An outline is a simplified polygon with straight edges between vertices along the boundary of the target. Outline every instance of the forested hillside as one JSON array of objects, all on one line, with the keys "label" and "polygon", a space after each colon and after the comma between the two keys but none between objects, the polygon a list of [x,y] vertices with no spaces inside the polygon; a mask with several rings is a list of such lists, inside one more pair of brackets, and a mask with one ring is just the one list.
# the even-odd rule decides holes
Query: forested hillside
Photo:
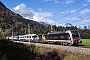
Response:
[{"label": "forested hillside", "polygon": [[[23,17],[18,14],[15,13],[10,10],[7,7],[5,7],[5,5],[0,1],[0,28],[2,28],[8,34],[9,33],[9,35],[12,29],[15,30],[16,34],[18,30],[22,30],[23,31],[24,29],[27,29],[28,26],[28,24],[31,26],[31,25],[38,25],[39,26],[40,24],[38,22],[35,22],[36,21],[28,20],[28,19],[24,19]],[[15,30],[15,29],[17,29]],[[16,30],[17,30],[17,31]]]}]

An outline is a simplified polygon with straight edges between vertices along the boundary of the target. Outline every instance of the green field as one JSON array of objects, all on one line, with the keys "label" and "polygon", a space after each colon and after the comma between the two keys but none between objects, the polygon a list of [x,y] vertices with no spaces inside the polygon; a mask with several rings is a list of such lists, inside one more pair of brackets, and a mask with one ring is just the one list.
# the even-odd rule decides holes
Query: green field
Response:
[{"label": "green field", "polygon": [[82,44],[85,45],[90,45],[90,39],[80,39],[82,40]]}]

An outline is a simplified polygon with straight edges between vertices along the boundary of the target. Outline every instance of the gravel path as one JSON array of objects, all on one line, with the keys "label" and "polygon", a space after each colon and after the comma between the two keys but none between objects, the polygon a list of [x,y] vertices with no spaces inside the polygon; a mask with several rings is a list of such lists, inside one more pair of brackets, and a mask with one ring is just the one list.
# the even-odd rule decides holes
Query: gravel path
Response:
[{"label": "gravel path", "polygon": [[[35,44],[37,46],[43,46],[53,48],[64,50],[66,50],[77,53],[83,54],[90,55],[90,48],[83,48],[79,47],[67,46],[58,45],[48,44],[35,43],[31,43],[31,44]],[[26,44],[30,44],[30,42],[24,42],[14,41],[17,42]]]}]

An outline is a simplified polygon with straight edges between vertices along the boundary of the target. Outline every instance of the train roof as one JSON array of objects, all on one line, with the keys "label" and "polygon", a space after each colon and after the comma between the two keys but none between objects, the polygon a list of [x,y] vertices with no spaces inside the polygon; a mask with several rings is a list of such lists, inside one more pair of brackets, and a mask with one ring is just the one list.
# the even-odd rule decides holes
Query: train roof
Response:
[{"label": "train roof", "polygon": [[66,30],[69,31],[78,31],[76,30]]},{"label": "train roof", "polygon": [[25,35],[18,35],[21,36],[36,36],[36,34],[27,34]]},{"label": "train roof", "polygon": [[66,33],[64,32],[52,32],[50,33],[47,34],[57,34]]},{"label": "train roof", "polygon": [[[58,34],[65,33],[67,31],[62,32],[62,31],[58,32],[52,32],[47,34]],[[76,30],[66,30],[69,31],[78,31]]]}]

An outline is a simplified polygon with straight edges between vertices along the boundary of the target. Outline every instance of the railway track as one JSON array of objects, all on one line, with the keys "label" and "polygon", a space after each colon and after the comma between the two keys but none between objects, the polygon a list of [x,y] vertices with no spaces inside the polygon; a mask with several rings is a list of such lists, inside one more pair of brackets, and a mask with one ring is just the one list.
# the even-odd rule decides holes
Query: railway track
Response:
[{"label": "railway track", "polygon": [[90,55],[90,46],[79,45],[77,46],[66,46],[54,44],[48,44],[36,43],[25,42],[17,41],[13,41],[15,42],[27,44],[35,44],[37,46],[45,46],[46,47],[58,49],[65,50],[77,53],[83,54]]},{"label": "railway track", "polygon": [[[88,45],[84,45],[80,44],[82,45],[72,45],[72,47],[77,47],[86,48],[90,48],[90,46]],[[63,46],[65,45],[58,44],[48,43],[54,45],[59,45]],[[43,44],[42,42],[41,44]]]},{"label": "railway track", "polygon": [[[90,48],[90,46],[88,45],[84,45],[80,44],[82,45],[72,45],[72,47],[77,47],[86,48]],[[53,44],[56,45],[61,45],[59,44]],[[62,46],[63,46],[63,45],[62,44]]]},{"label": "railway track", "polygon": [[86,45],[79,45],[77,46],[73,46],[76,47],[86,48],[90,48],[90,46]]}]

